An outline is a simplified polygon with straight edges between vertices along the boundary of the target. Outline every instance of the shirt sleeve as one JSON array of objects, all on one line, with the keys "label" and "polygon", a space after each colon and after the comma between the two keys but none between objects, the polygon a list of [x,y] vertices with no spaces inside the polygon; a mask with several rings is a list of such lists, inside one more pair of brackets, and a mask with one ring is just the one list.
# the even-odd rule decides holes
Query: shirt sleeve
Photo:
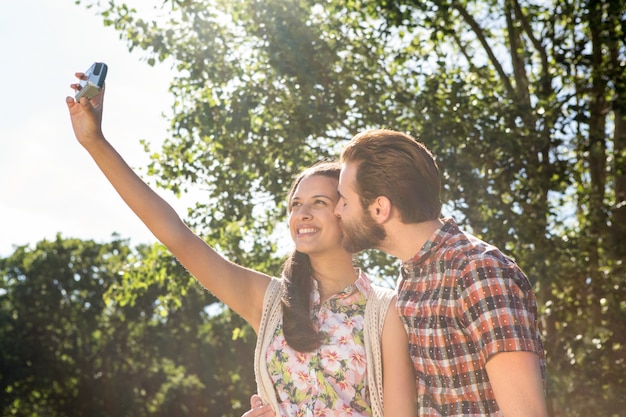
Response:
[{"label": "shirt sleeve", "polygon": [[487,257],[468,262],[460,281],[461,289],[460,316],[471,340],[485,363],[493,355],[500,352],[528,351],[540,354],[542,350],[538,329],[536,300],[529,281],[516,264],[510,261]]}]

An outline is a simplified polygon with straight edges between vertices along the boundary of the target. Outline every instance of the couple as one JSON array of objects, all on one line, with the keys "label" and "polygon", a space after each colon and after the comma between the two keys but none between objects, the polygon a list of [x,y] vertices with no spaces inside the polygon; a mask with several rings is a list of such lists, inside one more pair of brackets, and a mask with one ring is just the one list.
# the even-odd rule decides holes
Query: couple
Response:
[{"label": "couple", "polygon": [[[75,135],[128,205],[201,284],[251,324],[258,336],[255,364],[259,393],[266,405],[249,411],[247,415],[343,415],[366,416],[464,415],[546,415],[543,387],[543,352],[538,334],[535,301],[528,281],[515,264],[496,249],[459,230],[453,220],[440,220],[438,169],[429,151],[406,134],[390,131],[368,131],[354,137],[342,153],[342,164],[322,163],[302,172],[289,192],[289,228],[296,247],[284,265],[280,280],[228,262],[185,226],[174,210],[139,178],[103,136],[101,129],[104,89],[96,97],[78,102],[68,96],[67,102]],[[352,253],[371,247],[384,251],[404,261],[396,299],[394,292],[373,287],[365,275],[352,266]]]}]

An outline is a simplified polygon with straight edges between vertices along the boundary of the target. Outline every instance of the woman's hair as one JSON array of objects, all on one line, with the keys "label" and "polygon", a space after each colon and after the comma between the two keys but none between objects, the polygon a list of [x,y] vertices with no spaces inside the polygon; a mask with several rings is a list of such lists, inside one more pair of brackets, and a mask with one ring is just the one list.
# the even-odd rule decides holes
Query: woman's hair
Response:
[{"label": "woman's hair", "polygon": [[366,208],[379,196],[386,196],[398,210],[403,223],[416,223],[438,219],[441,213],[440,190],[440,181],[438,167],[431,152],[422,144],[409,135],[396,131],[380,129],[364,131],[354,136],[341,153],[341,162],[350,162],[358,164],[356,179],[356,185],[362,206]]},{"label": "woman's hair", "polygon": [[[309,352],[314,350],[322,344],[324,336],[318,332],[311,317],[311,307],[310,296],[313,289],[313,279],[314,272],[308,255],[294,250],[284,263],[282,273],[285,290],[282,300],[283,316],[283,333],[288,346],[300,352]],[[288,196],[288,212],[291,211],[291,201],[297,187],[303,179],[311,176],[318,175],[339,180],[341,165],[337,162],[321,162],[300,173],[292,183]]]}]

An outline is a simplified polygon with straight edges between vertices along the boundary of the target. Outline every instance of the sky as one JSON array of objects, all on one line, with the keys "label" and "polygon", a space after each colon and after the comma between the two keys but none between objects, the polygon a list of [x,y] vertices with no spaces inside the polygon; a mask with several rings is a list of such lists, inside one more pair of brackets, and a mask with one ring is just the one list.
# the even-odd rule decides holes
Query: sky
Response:
[{"label": "sky", "polygon": [[[109,68],[105,101],[103,129],[105,136],[142,177],[149,160],[139,140],[147,139],[155,151],[168,133],[168,123],[163,114],[169,112],[173,99],[167,89],[174,74],[168,63],[150,67],[143,59],[146,55],[141,51],[130,52],[113,28],[105,27],[95,11],[75,4],[73,0],[22,0],[6,3],[0,16],[0,88],[3,98],[0,102],[0,256],[5,257],[13,253],[15,246],[34,245],[43,239],[52,240],[59,234],[65,238],[93,239],[99,242],[110,241],[114,233],[131,240],[131,244],[156,242],[154,238],[117,195],[72,133],[65,97],[74,94],[69,85],[75,81],[74,72],[86,70],[94,61],[106,62]],[[156,190],[183,216],[190,205],[163,190]],[[159,4],[159,0],[126,0],[128,4],[141,2],[143,7]]]}]

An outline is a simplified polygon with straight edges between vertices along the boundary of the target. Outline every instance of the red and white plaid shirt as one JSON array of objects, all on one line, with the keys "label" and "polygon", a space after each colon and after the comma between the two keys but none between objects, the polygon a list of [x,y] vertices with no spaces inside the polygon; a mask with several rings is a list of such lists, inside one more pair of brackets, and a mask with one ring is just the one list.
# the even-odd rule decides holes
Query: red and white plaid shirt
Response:
[{"label": "red and white plaid shirt", "polygon": [[409,347],[416,371],[419,416],[469,416],[502,415],[496,402],[485,368],[486,361],[497,352],[518,351],[530,351],[538,354],[545,382],[545,356],[538,329],[536,300],[528,279],[513,260],[502,254],[498,249],[459,229],[454,219],[446,219],[442,227],[434,233],[415,257],[403,264],[398,287],[398,310],[409,335]]}]

